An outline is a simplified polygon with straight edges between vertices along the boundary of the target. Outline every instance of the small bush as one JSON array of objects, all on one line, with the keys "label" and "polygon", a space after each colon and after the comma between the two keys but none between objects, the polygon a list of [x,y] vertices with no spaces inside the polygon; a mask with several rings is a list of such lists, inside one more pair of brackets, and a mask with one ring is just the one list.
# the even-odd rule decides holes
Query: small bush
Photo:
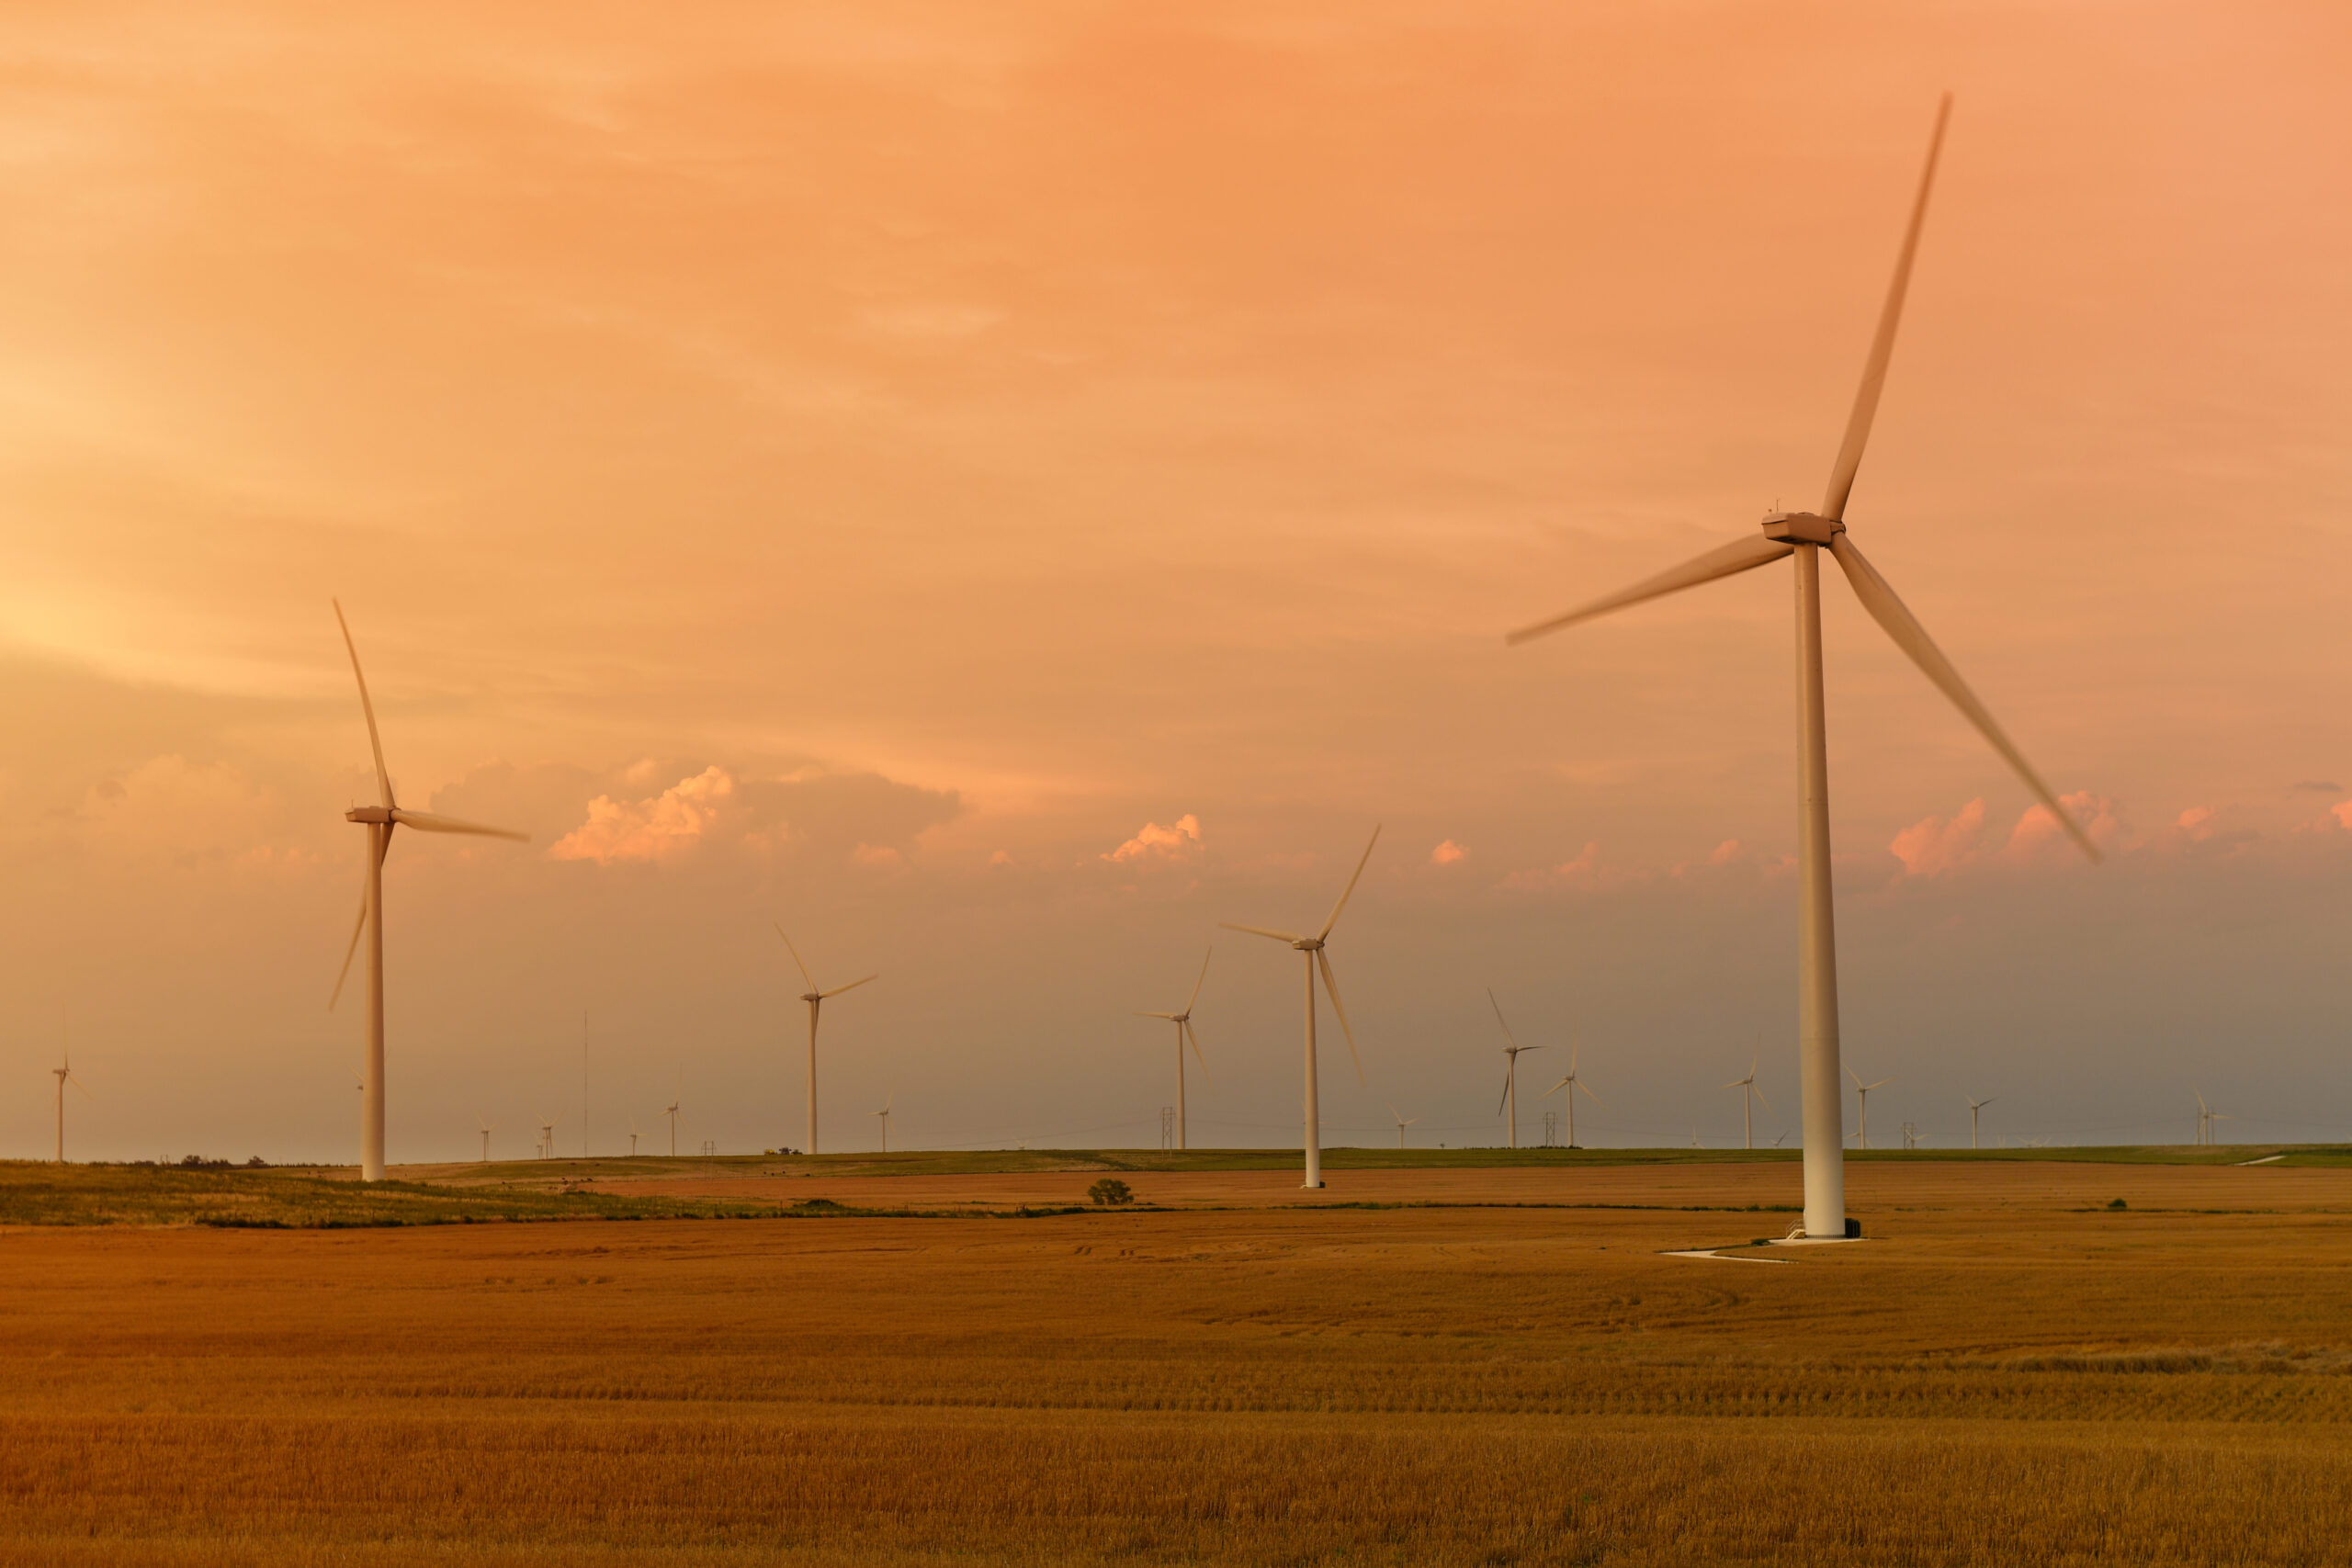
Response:
[{"label": "small bush", "polygon": [[1096,1205],[1114,1206],[1130,1204],[1134,1200],[1134,1193],[1124,1180],[1113,1178],[1104,1178],[1095,1181],[1089,1189],[1088,1195]]},{"label": "small bush", "polygon": [[2126,1201],[2119,1197],[2113,1200],[2107,1205],[2108,1209],[2114,1211],[2126,1210],[2128,1206]]}]

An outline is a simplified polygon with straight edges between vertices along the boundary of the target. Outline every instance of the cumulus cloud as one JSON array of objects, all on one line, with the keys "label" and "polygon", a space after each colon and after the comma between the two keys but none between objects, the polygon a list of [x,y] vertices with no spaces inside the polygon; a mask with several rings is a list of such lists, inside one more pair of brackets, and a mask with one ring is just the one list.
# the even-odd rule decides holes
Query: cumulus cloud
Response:
[{"label": "cumulus cloud", "polygon": [[1115,864],[1145,860],[1174,860],[1196,853],[1202,839],[1200,825],[1194,814],[1187,813],[1167,827],[1149,821],[1133,837],[1100,858]]},{"label": "cumulus cloud", "polygon": [[1436,845],[1431,852],[1430,859],[1431,864],[1442,867],[1455,864],[1464,858],[1466,852],[1457,841],[1448,839]]},{"label": "cumulus cloud", "polygon": [[2339,825],[2348,830],[2352,830],[2352,800],[2346,800],[2330,808],[2330,815],[2335,818]]},{"label": "cumulus cloud", "polygon": [[1720,843],[1708,858],[1709,865],[1720,866],[1730,863],[1743,856],[1743,847],[1739,840],[1728,838]]},{"label": "cumulus cloud", "polygon": [[2210,839],[2215,831],[2216,812],[2211,807],[2196,806],[2183,810],[2176,820],[2175,828],[2190,840],[2199,841]]},{"label": "cumulus cloud", "polygon": [[1505,888],[1522,891],[1549,889],[1566,885],[1591,885],[1598,876],[1598,840],[1589,840],[1575,859],[1546,868],[1529,869],[1512,873],[1505,878],[1502,885]]},{"label": "cumulus cloud", "polygon": [[888,870],[902,868],[906,863],[903,854],[895,847],[860,842],[852,850],[851,858],[854,863],[871,869]]},{"label": "cumulus cloud", "polygon": [[1972,800],[1950,819],[1931,816],[1899,831],[1888,846],[1909,876],[1930,876],[1947,873],[1976,858],[1984,823],[1984,801],[1980,797]]},{"label": "cumulus cloud", "polygon": [[[2012,858],[2031,857],[2066,843],[2064,829],[2048,808],[2037,803],[2024,810],[2003,852]],[[2060,795],[2060,802],[2095,844],[2106,849],[2116,836],[2120,827],[2110,799],[2083,791]]]},{"label": "cumulus cloud", "polygon": [[586,821],[550,847],[548,856],[558,860],[592,860],[602,865],[630,861],[656,862],[671,859],[694,848],[711,829],[724,805],[736,794],[735,780],[716,763],[653,795],[629,804],[601,794],[588,803]]}]

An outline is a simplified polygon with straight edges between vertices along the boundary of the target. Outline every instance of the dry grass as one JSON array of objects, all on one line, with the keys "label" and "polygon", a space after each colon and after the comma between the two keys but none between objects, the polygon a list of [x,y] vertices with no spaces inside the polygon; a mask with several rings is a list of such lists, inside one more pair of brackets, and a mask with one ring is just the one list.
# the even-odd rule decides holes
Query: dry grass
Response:
[{"label": "dry grass", "polygon": [[2352,1562],[2351,1224],[2352,1178],[2326,1169],[1858,1165],[1852,1185],[1874,1240],[1764,1266],[1657,1255],[1772,1230],[1733,1210],[1784,1201],[1792,1168],[1734,1165],[1586,1173],[1609,1208],[1201,1208],[1048,1217],[267,1232],[133,1228],[0,1230],[0,1563],[1423,1563]]}]

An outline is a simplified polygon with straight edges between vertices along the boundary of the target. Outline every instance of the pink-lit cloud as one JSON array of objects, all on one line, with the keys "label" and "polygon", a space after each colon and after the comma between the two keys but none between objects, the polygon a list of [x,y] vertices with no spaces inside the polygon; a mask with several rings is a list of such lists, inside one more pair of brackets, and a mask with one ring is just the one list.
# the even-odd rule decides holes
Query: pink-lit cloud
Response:
[{"label": "pink-lit cloud", "polygon": [[1523,891],[1545,890],[1566,886],[1589,886],[1598,879],[1598,840],[1589,840],[1576,858],[1550,867],[1521,870],[1507,875],[1501,886],[1507,889]]},{"label": "pink-lit cloud", "polygon": [[1148,821],[1136,835],[1100,858],[1116,864],[1147,860],[1175,860],[1196,853],[1203,839],[1197,817],[1188,812],[1170,827]]},{"label": "pink-lit cloud", "polygon": [[1984,823],[1984,803],[1982,797],[1973,799],[1951,818],[1929,817],[1899,831],[1887,847],[1903,864],[1907,876],[1931,876],[1950,872],[1977,857]]},{"label": "pink-lit cloud", "polygon": [[1436,845],[1430,852],[1430,861],[1432,865],[1442,867],[1456,864],[1464,858],[1466,852],[1458,842],[1448,838]]},{"label": "pink-lit cloud", "polygon": [[559,860],[592,860],[602,865],[631,861],[654,862],[672,858],[699,844],[715,821],[723,804],[735,795],[735,780],[723,769],[714,764],[652,796],[628,804],[601,794],[588,803],[586,821],[549,848],[548,857]]},{"label": "pink-lit cloud", "polygon": [[[2076,854],[2059,822],[2043,805],[2036,803],[2022,812],[2002,853],[2009,859],[2030,859],[2055,853],[2064,845],[2066,854]],[[2083,791],[2060,795],[2060,804],[2071,814],[2094,843],[2104,849],[2111,848],[2121,829],[2111,800]]]}]

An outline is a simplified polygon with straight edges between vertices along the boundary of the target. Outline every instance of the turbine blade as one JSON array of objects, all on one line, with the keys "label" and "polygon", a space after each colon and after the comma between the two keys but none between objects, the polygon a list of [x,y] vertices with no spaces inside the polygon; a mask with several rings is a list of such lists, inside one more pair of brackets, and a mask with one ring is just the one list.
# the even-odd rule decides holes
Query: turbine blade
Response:
[{"label": "turbine blade", "polygon": [[1512,1079],[1515,1070],[1515,1060],[1511,1069],[1508,1070],[1504,1086],[1498,1104],[1497,1116],[1501,1115],[1509,1100]]},{"label": "turbine blade", "polygon": [[1219,922],[1221,928],[1260,935],[1288,943],[1294,944],[1306,939],[1297,935],[1274,930],[1228,922]]},{"label": "turbine blade", "polygon": [[338,600],[331,600],[352,662],[367,724],[381,798],[380,804],[388,809],[395,805],[370,699],[353,638]]},{"label": "turbine blade", "polygon": [[1556,617],[1508,632],[1505,643],[1513,646],[1631,605],[1767,565],[1793,552],[1794,545],[1755,534],[1713,549],[1690,560]]},{"label": "turbine blade", "polygon": [[1214,950],[1212,946],[1204,956],[1204,964],[1196,982],[1194,989],[1188,998],[1184,1012],[1188,1017],[1204,982],[1205,975]]},{"label": "turbine blade", "polygon": [[1556,1092],[1574,1081],[1572,1077],[1565,1077],[1543,1093],[1544,1094],[1538,1098],[1548,1098],[1550,1094]]},{"label": "turbine blade", "polygon": [[1368,1081],[1364,1076],[1360,1055],[1336,983],[1334,973],[1324,951],[1319,948],[1315,950],[1315,957],[1328,995],[1350,1048],[1351,1054],[1361,1085],[1368,1089]]},{"label": "turbine blade", "polygon": [[820,999],[826,999],[871,982],[878,978],[878,973],[821,993]]},{"label": "turbine blade", "polygon": [[391,819],[396,823],[424,831],[494,837],[526,842],[529,841],[529,834],[431,814],[395,808]]},{"label": "turbine blade", "polygon": [[1871,428],[1891,357],[1952,101],[1948,92],[1940,101],[1924,169],[1892,281],[1866,362],[1861,381],[1828,486],[1822,514],[1832,520],[1841,520]]},{"label": "turbine blade", "polygon": [[1317,935],[1317,940],[1327,939],[1352,894],[1381,832],[1381,827],[1376,825],[1359,864]]},{"label": "turbine blade", "polygon": [[1575,1084],[1575,1089],[1585,1093],[1597,1103],[1601,1103],[1600,1097],[1589,1089],[1579,1078]]},{"label": "turbine blade", "polygon": [[1498,1003],[1490,987],[1487,988],[1491,1006],[1508,1042],[1515,1050],[1516,1042],[1500,1010]]},{"label": "turbine blade", "polygon": [[1770,1102],[1761,1090],[1751,1082],[1749,1088],[1756,1095],[1758,1100],[1765,1105],[1766,1109],[1777,1118],[1777,1111],[1770,1106]]},{"label": "turbine blade", "polygon": [[814,992],[819,990],[794,946],[779,923],[775,923],[775,927],[780,938],[784,940],[802,975],[809,991]]},{"label": "turbine blade", "polygon": [[1179,1025],[1190,1043],[1206,1085],[1213,1089],[1213,1079],[1205,1065],[1205,1060],[1196,1036],[1188,1020]]},{"label": "turbine blade", "polygon": [[1164,1012],[1138,1011],[1133,1015],[1169,1021],[1178,1021],[1181,1015],[1175,1013]]},{"label": "turbine blade", "polygon": [[1851,543],[1849,536],[1840,532],[1830,547],[1863,606],[1898,646],[1979,731],[2094,863],[2102,858],[2099,851],[2011,741],[1887,582]]},{"label": "turbine blade", "polygon": [[365,875],[363,872],[363,891],[359,915],[330,998],[329,1010],[334,1012],[339,1001],[340,993],[345,983],[367,924],[368,909]]}]

